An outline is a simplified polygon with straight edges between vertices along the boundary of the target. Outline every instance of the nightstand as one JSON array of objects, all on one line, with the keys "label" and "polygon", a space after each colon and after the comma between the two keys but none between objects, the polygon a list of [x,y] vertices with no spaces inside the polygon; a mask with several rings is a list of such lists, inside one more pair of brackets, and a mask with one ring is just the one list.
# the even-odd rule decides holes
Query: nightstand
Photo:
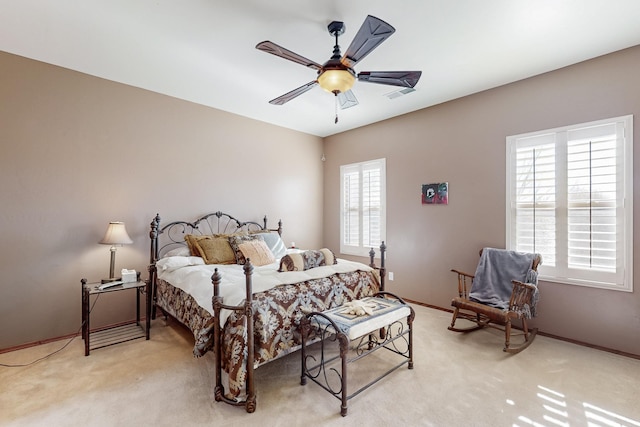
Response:
[{"label": "nightstand", "polygon": [[[150,337],[151,302],[150,281],[139,281],[121,284],[102,289],[100,289],[101,283],[87,283],[87,279],[81,279],[82,291],[82,336],[85,346],[85,356],[88,356],[92,350],[144,337],[148,341]],[[136,321],[109,327],[94,331],[90,331],[90,321],[91,307],[90,303],[92,295],[97,298],[102,294],[106,294],[114,292],[128,291],[129,290],[134,290],[136,295]],[[140,295],[145,294],[145,325],[143,326],[141,322],[140,309]]]}]

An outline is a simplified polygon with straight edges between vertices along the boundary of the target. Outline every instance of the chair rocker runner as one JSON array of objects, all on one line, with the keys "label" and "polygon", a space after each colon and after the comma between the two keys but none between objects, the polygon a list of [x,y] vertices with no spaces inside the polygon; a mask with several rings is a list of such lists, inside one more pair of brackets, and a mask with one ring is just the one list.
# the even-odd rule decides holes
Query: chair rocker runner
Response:
[{"label": "chair rocker runner", "polygon": [[[458,297],[454,298],[451,304],[454,308],[452,323],[447,329],[458,332],[468,332],[480,329],[487,326],[505,331],[505,345],[503,351],[510,353],[518,353],[530,345],[537,332],[537,328],[529,330],[527,320],[535,316],[538,297],[537,280],[537,267],[542,261],[539,254],[524,253],[492,248],[484,248],[480,253],[480,258],[475,276],[452,268],[452,271],[458,275]],[[520,319],[522,327],[523,343],[515,347],[511,347],[511,340],[512,321],[516,319]],[[454,326],[458,318],[466,319],[476,324],[467,328],[461,328]],[[461,310],[473,313],[460,313]]]}]

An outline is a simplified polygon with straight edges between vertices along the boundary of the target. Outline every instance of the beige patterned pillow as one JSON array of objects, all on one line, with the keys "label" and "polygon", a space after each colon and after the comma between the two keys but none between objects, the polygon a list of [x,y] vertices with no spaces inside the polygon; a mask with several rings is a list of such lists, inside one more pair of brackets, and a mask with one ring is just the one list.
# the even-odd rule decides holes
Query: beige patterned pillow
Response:
[{"label": "beige patterned pillow", "polygon": [[325,264],[323,265],[330,265],[337,264],[337,259],[334,254],[330,249],[326,248],[319,249],[321,250],[319,251],[323,253],[325,260]]},{"label": "beige patterned pillow", "polygon": [[185,235],[184,240],[185,240],[190,251],[191,256],[201,256],[195,244],[197,236],[196,235],[188,234],[189,235]]},{"label": "beige patterned pillow", "polygon": [[239,245],[246,242],[256,240],[264,240],[259,235],[256,234],[252,235],[236,235],[228,237],[228,241],[235,255],[235,260],[237,264],[244,265],[246,261],[244,254],[239,250]]},{"label": "beige patterned pillow", "polygon": [[282,258],[280,263],[279,272],[292,271],[302,271],[321,266],[336,264],[337,260],[332,251],[326,248],[318,250],[310,250],[298,253],[294,253],[286,255]]},{"label": "beige patterned pillow", "polygon": [[197,251],[199,256],[203,258],[206,264],[232,264],[236,263],[236,258],[227,238],[218,237],[208,236],[192,236],[191,239],[193,245]]},{"label": "beige patterned pillow", "polygon": [[263,240],[252,240],[239,244],[238,247],[246,259],[249,259],[253,265],[260,266],[270,264],[275,262],[275,257],[267,245]]}]

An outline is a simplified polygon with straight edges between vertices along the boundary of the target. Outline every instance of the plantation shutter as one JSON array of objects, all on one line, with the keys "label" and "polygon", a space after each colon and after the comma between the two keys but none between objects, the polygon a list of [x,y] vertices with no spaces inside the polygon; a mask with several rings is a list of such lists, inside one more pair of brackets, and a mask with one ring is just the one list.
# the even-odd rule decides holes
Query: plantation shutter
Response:
[{"label": "plantation shutter", "polygon": [[514,249],[522,252],[539,253],[543,255],[545,266],[555,266],[556,228],[556,206],[555,135],[548,134],[519,140],[516,149],[515,187],[514,202],[515,230],[516,240]]},{"label": "plantation shutter", "polygon": [[507,186],[507,248],[519,251],[541,253],[543,261],[540,271],[542,278],[568,283],[625,290],[632,290],[632,205],[625,200],[632,200],[632,143],[631,138],[632,116],[619,118],[507,138],[508,159]]},{"label": "plantation shutter", "polygon": [[344,194],[343,199],[343,244],[350,246],[359,246],[360,216],[360,174],[357,167],[347,167],[343,174],[343,188]]},{"label": "plantation shutter", "polygon": [[622,198],[618,196],[618,183],[623,181],[621,174],[622,167],[618,167],[616,124],[612,123],[595,127],[567,131],[567,189],[568,269],[601,271],[615,273],[617,265],[617,255],[620,251],[617,242],[623,242],[617,224],[622,222],[617,208],[622,206]]},{"label": "plantation shutter", "polygon": [[385,158],[371,161],[341,166],[341,252],[356,255],[367,256],[370,249],[378,247],[382,242],[385,230]]},{"label": "plantation shutter", "polygon": [[376,162],[363,165],[362,205],[363,217],[363,233],[362,231],[363,246],[368,247],[378,247],[381,242],[381,211],[382,207],[381,170],[379,163]]}]

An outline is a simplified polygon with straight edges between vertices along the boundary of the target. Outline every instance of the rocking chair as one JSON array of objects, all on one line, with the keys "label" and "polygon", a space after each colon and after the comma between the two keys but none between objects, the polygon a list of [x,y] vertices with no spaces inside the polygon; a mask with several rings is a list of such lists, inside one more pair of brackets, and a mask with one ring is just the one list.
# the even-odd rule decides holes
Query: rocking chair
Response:
[{"label": "rocking chair", "polygon": [[[526,320],[535,316],[538,297],[537,280],[537,267],[542,262],[539,254],[533,254],[489,248],[484,248],[480,253],[480,259],[475,276],[452,268],[452,271],[458,275],[458,297],[453,299],[451,305],[455,308],[452,321],[448,329],[457,332],[469,332],[488,326],[503,330],[505,334],[505,345],[503,351],[510,353],[518,353],[530,345],[537,333],[537,328],[529,330]],[[520,319],[525,342],[516,347],[510,347],[512,323],[513,319]],[[455,322],[459,317],[471,321],[476,325],[466,328],[455,328]],[[460,310],[470,311],[474,314],[460,313]]]}]

